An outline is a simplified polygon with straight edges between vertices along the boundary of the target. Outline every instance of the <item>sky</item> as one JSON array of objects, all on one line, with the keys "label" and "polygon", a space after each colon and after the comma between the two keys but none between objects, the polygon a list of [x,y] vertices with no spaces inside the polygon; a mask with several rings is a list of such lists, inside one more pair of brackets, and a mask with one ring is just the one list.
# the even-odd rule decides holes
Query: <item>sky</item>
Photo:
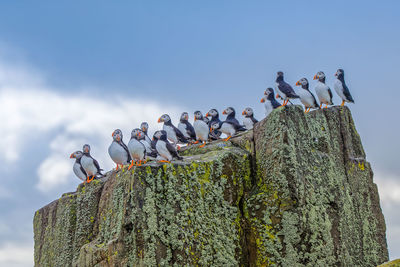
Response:
[{"label": "sky", "polygon": [[[339,67],[345,70],[347,83],[356,103],[349,105],[369,160],[372,164],[386,222],[390,258],[400,258],[400,183],[398,108],[395,101],[400,97],[398,82],[400,70],[400,33],[399,1],[230,1],[119,1],[117,5],[109,1],[1,1],[0,7],[0,177],[0,266],[33,266],[33,243],[32,220],[35,211],[65,193],[75,190],[80,181],[73,175],[70,154],[88,143],[92,145],[92,154],[107,171],[114,167],[107,153],[113,129],[122,128],[127,141],[131,129],[135,128],[143,121],[149,121],[151,133],[160,127],[156,122],[160,115],[168,112],[176,123],[180,113],[186,110],[191,115],[198,109],[206,112],[212,108],[222,109],[232,105],[240,115],[244,107],[252,107],[258,119],[263,119],[263,107],[260,100],[266,87],[273,86],[277,71],[284,71],[286,80],[293,85],[302,77],[311,78],[319,71],[325,71],[328,85],[333,85],[334,74]],[[339,105],[340,100],[336,94],[333,101]]]}]

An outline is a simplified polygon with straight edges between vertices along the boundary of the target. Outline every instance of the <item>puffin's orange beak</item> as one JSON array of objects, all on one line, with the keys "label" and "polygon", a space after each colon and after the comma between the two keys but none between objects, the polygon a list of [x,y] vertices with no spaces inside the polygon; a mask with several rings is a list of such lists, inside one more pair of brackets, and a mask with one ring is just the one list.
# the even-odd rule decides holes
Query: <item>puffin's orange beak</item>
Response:
[{"label": "puffin's orange beak", "polygon": [[158,120],[158,124],[159,123],[163,122],[161,120],[161,116]]},{"label": "puffin's orange beak", "polygon": [[263,103],[265,102],[265,99],[263,97],[260,102]]},{"label": "puffin's orange beak", "polygon": [[114,137],[115,133],[114,131],[112,134],[112,137]]},{"label": "puffin's orange beak", "polygon": [[198,118],[194,117],[194,121],[198,120],[196,119]]},{"label": "puffin's orange beak", "polygon": [[225,110],[224,110],[222,114],[226,115],[227,114]]},{"label": "puffin's orange beak", "polygon": [[301,86],[300,81],[297,81],[295,85],[298,86],[300,86],[300,84]]},{"label": "puffin's orange beak", "polygon": [[210,127],[210,134],[213,130],[212,127],[211,129]]},{"label": "puffin's orange beak", "polygon": [[73,152],[70,156],[70,158],[75,158],[74,154]]},{"label": "puffin's orange beak", "polygon": [[206,113],[206,117],[209,117],[210,116],[208,112]]},{"label": "puffin's orange beak", "polygon": [[141,137],[141,133],[139,132],[138,131],[138,136]]},{"label": "puffin's orange beak", "polygon": [[242,115],[246,115],[246,111],[244,110],[242,113]]},{"label": "puffin's orange beak", "polygon": [[142,127],[142,131],[145,131],[145,127]]},{"label": "puffin's orange beak", "polygon": [[313,80],[316,80],[317,79],[317,75],[316,74],[313,78]]}]

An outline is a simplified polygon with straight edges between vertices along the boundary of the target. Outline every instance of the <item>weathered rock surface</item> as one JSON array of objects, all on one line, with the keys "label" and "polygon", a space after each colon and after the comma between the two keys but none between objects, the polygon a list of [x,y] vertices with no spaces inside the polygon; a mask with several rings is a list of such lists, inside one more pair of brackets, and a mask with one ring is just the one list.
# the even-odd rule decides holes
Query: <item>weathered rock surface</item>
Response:
[{"label": "weathered rock surface", "polygon": [[202,149],[194,146],[182,151],[185,160],[168,165],[150,164],[129,171],[109,172],[106,181],[96,181],[84,186],[79,185],[77,192],[64,194],[61,198],[37,211],[34,218],[35,266],[270,266],[375,266],[388,260],[384,220],[379,203],[377,188],[373,182],[370,164],[365,159],[365,153],[348,109],[337,107],[304,114],[300,107],[291,106],[276,110],[266,119],[257,124],[254,130],[233,138],[231,142],[216,141]]}]

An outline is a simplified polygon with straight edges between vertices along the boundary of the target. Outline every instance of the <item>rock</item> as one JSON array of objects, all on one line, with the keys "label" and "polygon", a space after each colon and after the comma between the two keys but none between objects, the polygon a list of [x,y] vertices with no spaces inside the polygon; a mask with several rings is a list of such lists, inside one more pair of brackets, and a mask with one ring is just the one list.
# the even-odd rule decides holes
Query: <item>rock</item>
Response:
[{"label": "rock", "polygon": [[396,259],[398,260],[392,260],[394,261],[387,262],[378,266],[379,267],[396,267],[400,266],[400,259]]},{"label": "rock", "polygon": [[349,111],[346,107],[336,107],[325,110],[318,110],[306,114],[297,106],[276,109],[268,118],[258,123],[253,131],[249,131],[227,142],[216,141],[201,149],[199,145],[181,149],[185,159],[165,165],[150,163],[129,171],[108,172],[106,179],[79,186],[77,192],[64,194],[61,198],[37,211],[34,218],[35,266],[241,266],[374,266],[388,260],[384,220],[379,204],[379,198],[376,186],[372,180],[372,171],[364,152]]}]

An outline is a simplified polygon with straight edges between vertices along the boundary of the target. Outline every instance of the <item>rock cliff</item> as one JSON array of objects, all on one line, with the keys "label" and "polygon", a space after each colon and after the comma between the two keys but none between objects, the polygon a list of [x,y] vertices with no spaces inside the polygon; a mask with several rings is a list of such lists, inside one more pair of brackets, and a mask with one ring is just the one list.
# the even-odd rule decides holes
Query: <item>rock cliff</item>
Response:
[{"label": "rock cliff", "polygon": [[216,141],[203,149],[193,146],[181,152],[186,159],[165,165],[151,163],[130,171],[125,170],[109,172],[105,180],[79,186],[76,192],[64,194],[61,198],[38,210],[34,216],[35,266],[272,266],[375,266],[388,260],[384,221],[370,164],[366,161],[364,151],[349,110],[345,107],[334,107],[305,114],[298,105],[277,109],[250,131],[234,138],[230,142]]}]

